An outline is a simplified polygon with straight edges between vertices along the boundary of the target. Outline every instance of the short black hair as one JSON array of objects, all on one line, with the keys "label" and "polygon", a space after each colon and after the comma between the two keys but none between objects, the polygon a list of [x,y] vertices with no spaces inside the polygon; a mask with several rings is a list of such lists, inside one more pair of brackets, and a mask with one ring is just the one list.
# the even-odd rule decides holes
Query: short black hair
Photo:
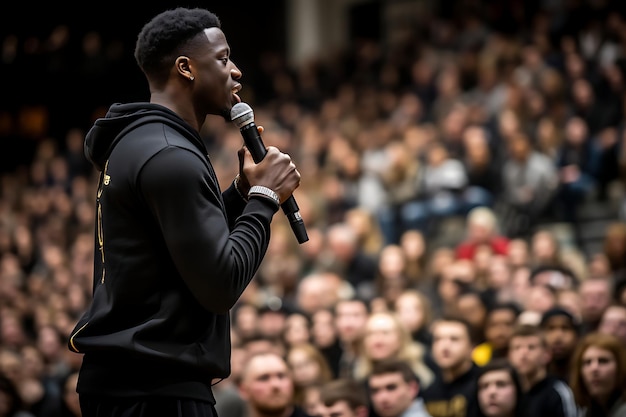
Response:
[{"label": "short black hair", "polygon": [[545,329],[549,320],[553,317],[565,317],[572,328],[576,333],[580,333],[581,329],[581,324],[579,321],[571,312],[564,308],[559,306],[557,306],[549,309],[543,313],[540,322],[540,328]]},{"label": "short black hair", "polygon": [[494,312],[497,311],[507,310],[512,312],[516,318],[521,314],[523,310],[518,303],[511,301],[499,301],[492,304],[489,309],[487,314],[489,315]]},{"label": "short black hair", "polygon": [[134,55],[137,63],[144,73],[159,80],[163,80],[177,56],[183,51],[186,44],[204,30],[213,27],[222,27],[219,18],[213,13],[207,10],[199,8],[190,9],[181,7],[165,11],[157,15],[144,25],[137,38]]}]

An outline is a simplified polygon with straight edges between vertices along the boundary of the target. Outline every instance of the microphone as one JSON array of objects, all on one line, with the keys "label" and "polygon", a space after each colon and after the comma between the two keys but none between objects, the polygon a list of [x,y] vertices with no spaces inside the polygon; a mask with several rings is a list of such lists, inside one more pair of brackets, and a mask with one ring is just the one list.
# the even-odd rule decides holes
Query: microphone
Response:
[{"label": "microphone", "polygon": [[[245,145],[249,150],[256,164],[265,158],[267,151],[254,120],[254,114],[252,108],[246,103],[241,102],[234,105],[231,110],[230,115],[231,121],[239,128],[244,140]],[[299,208],[293,195],[281,204],[282,209],[289,221],[292,230],[300,244],[309,240],[305,226],[299,212]]]}]

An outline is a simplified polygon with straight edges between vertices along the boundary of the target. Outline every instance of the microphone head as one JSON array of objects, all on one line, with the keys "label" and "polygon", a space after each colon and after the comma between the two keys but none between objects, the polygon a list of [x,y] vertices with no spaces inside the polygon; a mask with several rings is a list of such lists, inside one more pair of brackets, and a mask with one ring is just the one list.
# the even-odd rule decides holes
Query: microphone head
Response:
[{"label": "microphone head", "polygon": [[231,109],[230,116],[232,122],[239,128],[241,128],[253,122],[254,122],[254,114],[252,108],[248,104],[243,102],[239,102],[234,105]]}]

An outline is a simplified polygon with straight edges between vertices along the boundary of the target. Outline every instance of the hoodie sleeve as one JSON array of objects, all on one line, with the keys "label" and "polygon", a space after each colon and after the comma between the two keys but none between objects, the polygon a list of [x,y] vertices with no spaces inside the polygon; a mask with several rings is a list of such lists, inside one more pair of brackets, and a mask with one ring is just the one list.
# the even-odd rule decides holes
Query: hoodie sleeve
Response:
[{"label": "hoodie sleeve", "polygon": [[207,310],[217,313],[225,313],[233,306],[255,274],[266,252],[270,237],[270,222],[278,206],[266,199],[251,199],[230,229],[217,180],[210,173],[205,162],[188,150],[168,146],[145,164],[139,176],[137,185],[158,225],[173,261],[180,275],[196,298]]}]

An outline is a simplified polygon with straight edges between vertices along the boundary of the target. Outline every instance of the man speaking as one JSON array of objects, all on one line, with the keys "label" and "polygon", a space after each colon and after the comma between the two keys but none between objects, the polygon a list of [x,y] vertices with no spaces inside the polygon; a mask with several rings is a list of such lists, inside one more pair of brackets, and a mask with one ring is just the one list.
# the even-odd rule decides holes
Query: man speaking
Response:
[{"label": "man speaking", "polygon": [[77,387],[83,416],[181,416],[216,417],[211,383],[230,374],[230,327],[229,312],[253,277],[267,250],[272,217],[300,184],[300,176],[289,156],[271,146],[258,164],[244,146],[239,152],[239,176],[223,193],[199,134],[208,114],[222,115],[228,122],[232,106],[239,102],[241,72],[230,59],[230,49],[217,16],[207,10],[178,8],[157,15],[143,27],[136,42],[135,59],[149,82],[150,103],[113,104],[105,117],[97,120],[85,138],[85,155],[101,173],[97,193],[93,301],[73,331],[68,343],[71,350],[84,354]]}]

